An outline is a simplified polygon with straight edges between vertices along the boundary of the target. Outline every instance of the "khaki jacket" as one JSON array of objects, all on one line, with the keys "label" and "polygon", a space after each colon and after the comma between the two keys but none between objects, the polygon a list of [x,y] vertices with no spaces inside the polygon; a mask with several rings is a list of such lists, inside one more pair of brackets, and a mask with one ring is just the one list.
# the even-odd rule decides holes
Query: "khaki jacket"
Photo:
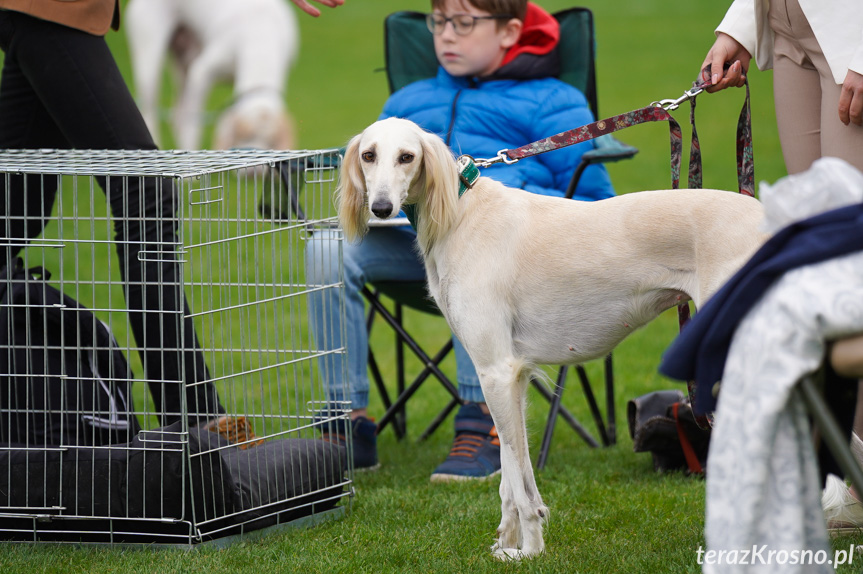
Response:
[{"label": "khaki jacket", "polygon": [[37,18],[53,22],[77,29],[95,35],[103,36],[110,28],[118,30],[120,22],[120,11],[119,0],[0,0],[0,9],[6,9],[28,14]]}]

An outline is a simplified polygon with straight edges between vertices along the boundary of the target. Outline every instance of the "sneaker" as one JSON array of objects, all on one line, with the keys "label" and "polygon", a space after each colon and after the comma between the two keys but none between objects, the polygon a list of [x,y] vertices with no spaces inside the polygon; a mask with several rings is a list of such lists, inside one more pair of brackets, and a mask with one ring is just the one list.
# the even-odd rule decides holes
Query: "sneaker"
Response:
[{"label": "sneaker", "polygon": [[500,443],[492,417],[484,413],[478,403],[464,403],[455,416],[455,426],[456,436],[450,452],[444,462],[435,469],[431,476],[431,482],[444,482],[468,480],[483,480],[500,473],[501,468],[500,455]]},{"label": "sneaker", "polygon": [[845,482],[833,474],[827,476],[826,486],[822,494],[822,506],[827,523],[828,531],[835,534],[863,529],[863,503],[854,498]]},{"label": "sneaker", "polygon": [[217,433],[226,439],[232,444],[236,444],[241,449],[245,449],[262,444],[265,440],[257,438],[251,425],[245,417],[223,416],[208,423],[203,427],[210,432]]},{"label": "sneaker", "polygon": [[[372,419],[361,416],[351,421],[354,470],[373,470],[379,467],[376,445],[376,438],[377,426]],[[344,431],[344,420],[337,423],[323,426],[322,440],[347,448],[347,440]]]}]

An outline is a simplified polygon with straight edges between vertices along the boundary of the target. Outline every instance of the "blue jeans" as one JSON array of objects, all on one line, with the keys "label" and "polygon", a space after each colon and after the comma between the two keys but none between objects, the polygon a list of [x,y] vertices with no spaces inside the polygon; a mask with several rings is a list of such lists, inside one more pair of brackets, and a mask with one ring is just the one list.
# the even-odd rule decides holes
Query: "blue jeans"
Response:
[{"label": "blue jeans", "polygon": [[[339,309],[338,289],[326,288],[311,293],[309,305],[310,321],[318,347],[323,350],[346,347],[348,397],[343,396],[341,376],[345,354],[332,354],[321,357],[320,366],[330,401],[350,400],[353,409],[367,407],[369,390],[368,367],[368,334],[366,329],[364,300],[361,291],[365,284],[383,281],[425,282],[426,276],[424,266],[415,246],[416,233],[411,227],[371,228],[360,244],[342,243],[345,293],[345,320],[344,331],[346,339],[343,343]],[[307,285],[335,285],[339,281],[338,272],[339,241],[335,235],[341,231],[317,231],[307,242],[305,256]],[[463,401],[484,402],[479,380],[470,357],[457,338],[453,336],[459,392]]]}]

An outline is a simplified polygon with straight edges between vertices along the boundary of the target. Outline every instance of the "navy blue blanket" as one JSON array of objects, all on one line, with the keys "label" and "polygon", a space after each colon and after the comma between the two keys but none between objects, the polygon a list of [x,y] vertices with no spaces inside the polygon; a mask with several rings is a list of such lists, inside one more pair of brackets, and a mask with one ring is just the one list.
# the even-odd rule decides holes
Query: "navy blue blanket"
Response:
[{"label": "navy blue blanket", "polygon": [[739,323],[770,286],[786,272],[792,269],[863,250],[863,204],[856,204],[818,215],[783,228],[759,249],[740,271],[733,276],[694,316],[667,350],[659,367],[660,374],[683,381],[694,380],[696,384],[694,411],[699,414],[715,411],[716,401],[712,394],[712,385],[721,380],[731,340]]}]

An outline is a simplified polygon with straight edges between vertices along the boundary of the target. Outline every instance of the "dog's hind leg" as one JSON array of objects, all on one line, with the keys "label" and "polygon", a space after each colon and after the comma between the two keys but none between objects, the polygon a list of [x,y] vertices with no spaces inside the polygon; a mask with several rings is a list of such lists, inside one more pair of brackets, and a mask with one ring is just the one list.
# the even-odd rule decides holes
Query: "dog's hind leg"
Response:
[{"label": "dog's hind leg", "polygon": [[536,486],[528,450],[524,407],[526,399],[526,390],[529,379],[520,362],[511,358],[494,367],[478,370],[485,398],[495,423],[501,443],[501,521],[498,531],[499,537],[492,549],[496,556],[502,559],[514,559],[536,555],[544,550],[542,527],[548,512],[542,501]]}]

